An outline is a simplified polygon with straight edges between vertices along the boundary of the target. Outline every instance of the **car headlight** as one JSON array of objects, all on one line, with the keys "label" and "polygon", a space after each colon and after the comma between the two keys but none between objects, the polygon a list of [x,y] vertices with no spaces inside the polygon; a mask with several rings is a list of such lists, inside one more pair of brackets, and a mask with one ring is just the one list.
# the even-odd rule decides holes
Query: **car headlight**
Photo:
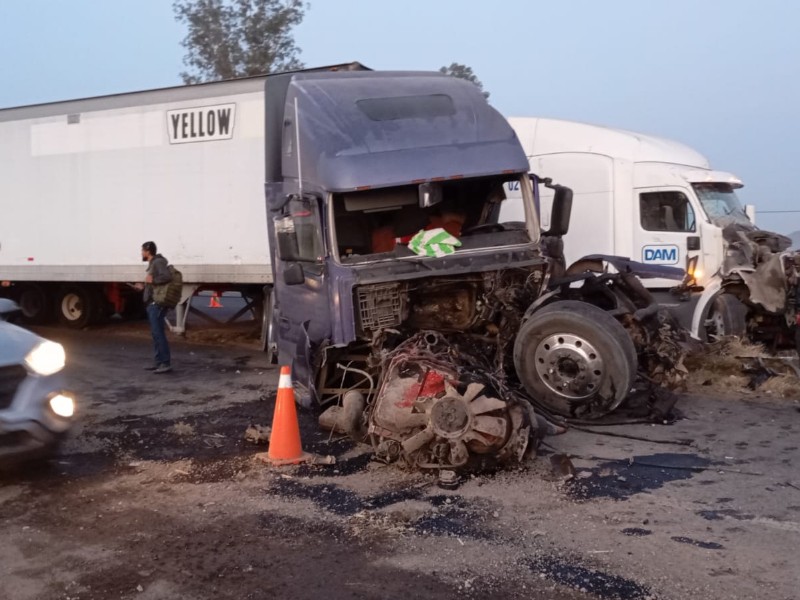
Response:
[{"label": "car headlight", "polygon": [[60,344],[49,341],[43,341],[38,345],[26,356],[25,361],[29,368],[38,374],[46,376],[56,373],[64,368],[66,358],[64,348]]},{"label": "car headlight", "polygon": [[57,394],[49,399],[50,407],[56,415],[65,418],[70,418],[74,415],[75,407],[74,399],[72,397],[62,394]]}]

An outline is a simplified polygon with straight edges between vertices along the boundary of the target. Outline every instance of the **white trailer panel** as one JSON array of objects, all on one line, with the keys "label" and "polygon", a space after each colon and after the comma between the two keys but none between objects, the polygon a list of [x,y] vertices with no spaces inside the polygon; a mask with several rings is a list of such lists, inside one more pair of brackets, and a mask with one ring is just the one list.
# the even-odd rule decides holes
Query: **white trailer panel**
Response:
[{"label": "white trailer panel", "polygon": [[110,282],[141,281],[144,269],[139,252],[142,242],[153,239],[166,257],[183,271],[186,283],[268,284],[271,280],[263,187],[264,161],[264,77],[26,107],[0,110],[0,280],[31,281]]}]

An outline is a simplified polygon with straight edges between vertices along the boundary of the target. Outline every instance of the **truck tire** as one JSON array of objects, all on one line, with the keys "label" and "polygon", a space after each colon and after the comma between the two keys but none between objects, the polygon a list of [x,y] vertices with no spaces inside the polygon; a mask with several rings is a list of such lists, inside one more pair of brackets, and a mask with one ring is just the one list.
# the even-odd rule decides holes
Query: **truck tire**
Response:
[{"label": "truck tire", "polygon": [[747,307],[734,295],[723,292],[715,298],[709,311],[706,328],[706,339],[711,340],[716,337],[733,336],[745,338],[747,330]]},{"label": "truck tire", "polygon": [[619,322],[603,310],[587,303],[575,301],[557,301],[535,312],[521,327],[514,344],[514,363],[519,380],[534,400],[553,413],[567,417],[598,418],[613,411],[625,400],[634,384],[638,363],[635,348],[629,335]]},{"label": "truck tire", "polygon": [[67,327],[79,329],[91,324],[97,313],[96,298],[94,291],[86,287],[75,285],[69,285],[61,288],[57,296],[56,308],[59,322]]},{"label": "truck tire", "polygon": [[274,297],[271,288],[265,287],[263,295],[263,302],[261,312],[261,324],[260,347],[267,355],[267,359],[270,364],[277,364],[277,350],[274,337],[274,326],[273,322],[274,310]]},{"label": "truck tire", "polygon": [[50,321],[52,317],[52,302],[50,297],[44,287],[37,284],[22,284],[16,294],[16,300],[22,312],[22,322],[28,324],[44,324]]}]

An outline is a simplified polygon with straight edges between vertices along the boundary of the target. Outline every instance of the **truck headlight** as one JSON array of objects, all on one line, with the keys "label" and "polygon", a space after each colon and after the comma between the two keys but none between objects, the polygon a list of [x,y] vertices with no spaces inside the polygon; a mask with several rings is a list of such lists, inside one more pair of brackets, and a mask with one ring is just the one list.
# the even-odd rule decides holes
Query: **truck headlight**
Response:
[{"label": "truck headlight", "polygon": [[32,350],[25,358],[25,362],[29,368],[38,374],[46,376],[56,373],[64,368],[66,358],[64,348],[60,344],[49,341],[43,341]]},{"label": "truck headlight", "polygon": [[75,404],[73,398],[64,394],[57,394],[49,399],[49,403],[50,407],[56,415],[65,418],[70,418],[74,415],[75,409]]}]

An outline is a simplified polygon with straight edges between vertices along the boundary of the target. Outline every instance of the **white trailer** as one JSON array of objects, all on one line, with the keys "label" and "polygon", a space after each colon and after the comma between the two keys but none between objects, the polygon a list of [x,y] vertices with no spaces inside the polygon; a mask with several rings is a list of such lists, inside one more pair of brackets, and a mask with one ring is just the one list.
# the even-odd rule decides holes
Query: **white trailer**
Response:
[{"label": "white trailer", "polygon": [[[734,174],[712,169],[707,159],[692,148],[671,140],[627,131],[570,121],[541,118],[508,118],[529,158],[531,171],[568,186],[573,190],[573,207],[569,233],[563,238],[567,265],[591,252],[626,256],[647,264],[670,265],[684,268],[694,275],[697,285],[704,287],[718,270],[724,257],[722,229],[732,221],[739,220],[749,224],[754,217],[753,207],[742,207],[734,192],[744,184]],[[543,229],[548,229],[551,197],[543,196],[541,209]],[[674,280],[646,279],[642,282],[650,288],[674,287]]]},{"label": "white trailer", "polygon": [[[139,296],[128,283],[143,281],[144,270],[139,251],[143,241],[154,240],[160,251],[184,274],[184,300],[203,288],[240,291],[257,307],[271,283],[264,194],[264,77],[131,93],[0,110],[0,294],[16,298],[30,322],[56,316],[67,325],[82,326],[108,310],[122,312]],[[178,330],[184,327],[185,311],[179,311]]]}]

